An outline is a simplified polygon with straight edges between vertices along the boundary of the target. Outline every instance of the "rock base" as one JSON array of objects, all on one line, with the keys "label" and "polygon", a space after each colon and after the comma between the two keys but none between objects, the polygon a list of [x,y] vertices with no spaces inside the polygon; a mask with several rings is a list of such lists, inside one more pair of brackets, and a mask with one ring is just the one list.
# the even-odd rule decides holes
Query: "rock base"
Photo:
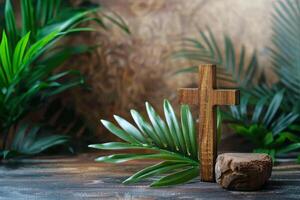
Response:
[{"label": "rock base", "polygon": [[270,178],[272,170],[272,159],[269,155],[265,154],[253,153],[225,153],[218,156],[215,168],[216,182],[218,183],[224,188],[232,190],[237,190],[246,191],[257,190],[261,188],[266,182]]}]

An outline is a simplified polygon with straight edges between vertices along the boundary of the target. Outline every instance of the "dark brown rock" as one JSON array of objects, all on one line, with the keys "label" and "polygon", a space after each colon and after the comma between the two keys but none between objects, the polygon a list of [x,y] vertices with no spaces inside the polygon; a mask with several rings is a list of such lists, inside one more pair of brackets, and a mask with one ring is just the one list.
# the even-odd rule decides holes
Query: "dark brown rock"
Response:
[{"label": "dark brown rock", "polygon": [[215,168],[216,182],[220,184],[224,188],[234,190],[257,190],[261,188],[266,182],[270,178],[272,170],[272,160],[270,156],[266,154],[250,153],[225,153],[218,156]]}]

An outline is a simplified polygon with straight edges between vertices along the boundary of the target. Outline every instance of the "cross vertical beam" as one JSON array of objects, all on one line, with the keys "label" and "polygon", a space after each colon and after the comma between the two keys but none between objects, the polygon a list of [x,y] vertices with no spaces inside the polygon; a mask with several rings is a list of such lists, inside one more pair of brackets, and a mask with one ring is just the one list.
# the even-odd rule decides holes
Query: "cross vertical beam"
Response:
[{"label": "cross vertical beam", "polygon": [[199,135],[198,140],[199,144],[200,166],[200,176],[202,181],[214,182],[214,170],[215,162],[217,154],[217,145],[216,122],[216,106],[223,105],[237,105],[239,102],[239,90],[234,90],[216,89],[216,66],[214,65],[205,64],[199,66],[199,88],[195,88],[179,89],[179,103],[199,105]]},{"label": "cross vertical beam", "polygon": [[215,99],[214,97],[214,93],[212,89],[215,88],[216,83],[215,72],[215,67],[203,66],[199,68],[199,90],[198,94],[199,104],[199,133],[201,133],[198,141],[200,150],[201,169],[201,177],[202,181],[214,181],[214,166],[216,158],[217,153],[216,118],[216,110],[214,104]]}]

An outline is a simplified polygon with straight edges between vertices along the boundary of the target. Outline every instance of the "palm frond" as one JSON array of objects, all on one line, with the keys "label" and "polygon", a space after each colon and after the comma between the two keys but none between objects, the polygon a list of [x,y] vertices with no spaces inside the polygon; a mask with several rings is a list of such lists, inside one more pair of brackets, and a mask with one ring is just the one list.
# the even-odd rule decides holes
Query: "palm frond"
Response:
[{"label": "palm frond", "polygon": [[[244,123],[245,125],[258,124],[262,125],[265,128],[270,130],[275,135],[288,128],[299,116],[299,114],[293,112],[287,113],[282,113],[280,110],[280,105],[282,104],[284,95],[284,91],[280,91],[275,94],[272,98],[270,102],[268,98],[263,98],[257,101],[254,108],[250,102],[251,97],[248,95],[244,95],[241,100],[241,104],[238,106],[230,106],[230,110],[229,119],[233,120],[240,123]],[[253,109],[253,112],[250,111]]]},{"label": "palm frond", "polygon": [[182,105],[181,110],[181,125],[179,122],[169,101],[165,100],[164,103],[164,112],[167,123],[165,123],[150,104],[146,103],[147,114],[151,122],[149,123],[135,110],[131,111],[133,119],[138,127],[136,127],[124,119],[117,116],[115,118],[121,128],[119,128],[112,123],[104,120],[101,121],[107,129],[126,142],[112,142],[101,144],[93,144],[88,146],[95,149],[113,150],[135,149],[146,150],[152,150],[153,153],[131,154],[116,154],[97,158],[96,161],[115,163],[125,162],[136,159],[161,159],[166,161],[146,168],[133,175],[124,181],[124,183],[134,183],[146,178],[166,174],[168,175],[152,183],[153,188],[154,187],[184,183],[198,176],[199,174],[199,165],[198,150],[195,132],[194,122],[189,107],[186,105]]},{"label": "palm frond", "polygon": [[290,101],[292,105],[299,105],[300,99],[300,55],[300,42],[299,38],[300,32],[300,28],[299,24],[300,18],[300,2],[297,0],[288,0],[286,1],[280,1],[276,2],[272,16],[273,28],[273,33],[272,38],[273,46],[274,47],[270,48],[271,52],[271,60],[274,70],[279,78],[279,84],[287,90],[285,97],[286,101]]},{"label": "palm frond", "polygon": [[7,0],[5,4],[5,11],[4,16],[5,14],[5,28],[7,32],[9,39],[11,42],[11,44],[10,49],[14,49],[16,43],[18,39],[16,23],[15,16],[12,6],[11,1],[9,0]]},{"label": "palm frond", "polygon": [[[173,54],[173,58],[184,58],[201,63],[209,63],[216,64],[218,67],[217,71],[218,71],[217,75],[219,79],[231,84],[233,83],[237,86],[241,88],[249,88],[253,83],[253,79],[257,71],[257,58],[255,52],[252,55],[250,61],[246,63],[245,55],[246,55],[245,47],[243,45],[239,53],[239,57],[237,57],[234,45],[231,39],[227,36],[224,37],[224,49],[225,53],[224,56],[221,52],[221,47],[217,44],[216,39],[212,32],[208,27],[207,32],[201,30],[199,39],[189,38],[185,38],[183,42],[183,48]],[[195,67],[191,67],[179,70],[177,73],[186,72],[197,72],[197,66],[193,66]]]},{"label": "palm frond", "polygon": [[[110,14],[103,14],[103,17],[118,27],[126,33],[129,34],[131,33],[129,28],[128,27],[128,26],[125,21],[124,21],[122,17],[120,17],[117,13],[113,12],[109,15]],[[102,21],[100,21],[100,26],[102,23]],[[105,26],[104,23],[103,25]]]},{"label": "palm frond", "polygon": [[31,127],[24,123],[20,123],[17,129],[13,139],[12,143],[9,148],[9,150],[6,150],[6,149],[2,151],[2,155],[4,159],[7,159],[18,156],[28,156],[38,154],[46,150],[55,146],[60,145],[66,144],[69,140],[70,139],[66,136],[60,135],[40,135],[41,130],[41,126],[35,126]]},{"label": "palm frond", "polygon": [[[10,42],[6,36],[5,32],[2,33],[2,41],[0,45],[0,84],[1,88],[0,109],[1,114],[0,119],[2,128],[7,128],[20,119],[32,106],[32,100],[43,99],[47,97],[55,95],[75,86],[83,84],[83,78],[79,71],[75,70],[69,70],[54,74],[53,71],[57,66],[50,65],[38,66],[32,67],[33,63],[41,57],[41,56],[57,37],[57,32],[53,32],[31,44],[29,44],[30,33],[28,33],[21,38],[17,43],[15,48],[12,52],[9,50]],[[38,106],[37,101],[34,106]]]},{"label": "palm frond", "polygon": [[281,105],[284,101],[284,90],[278,92],[270,99],[267,97],[255,101],[254,105],[250,95],[244,95],[241,100],[241,104],[238,106],[230,106],[230,113],[225,113],[226,118],[230,120],[229,125],[235,132],[249,140],[254,146],[254,152],[266,153],[272,156],[274,162],[276,155],[299,149],[300,138],[293,133],[292,127],[295,122],[299,118],[299,114],[294,112],[285,113],[280,110]]},{"label": "palm frond", "polygon": [[36,3],[36,16],[40,16],[36,19],[37,21],[37,26],[42,27],[54,21],[58,15],[62,12],[63,2],[60,0],[50,0],[52,1],[46,0],[37,0]]},{"label": "palm frond", "polygon": [[182,167],[186,167],[191,166],[187,163],[183,163],[171,161],[164,161],[159,163],[148,167],[136,173],[124,181],[122,182],[126,184],[135,183],[142,180],[155,175],[159,175],[170,172],[172,170],[176,170],[184,168]]},{"label": "palm frond", "polygon": [[8,87],[13,81],[17,81],[21,71],[25,68],[29,66],[32,62],[44,52],[49,44],[56,38],[58,32],[53,32],[41,39],[29,46],[28,44],[30,36],[30,32],[23,36],[17,43],[14,51],[9,50],[10,42],[8,40],[5,32],[3,32],[2,37],[2,41],[0,45],[0,53],[1,51],[0,60],[1,69],[0,72],[0,77],[1,81],[0,82],[2,87]]},{"label": "palm frond", "polygon": [[33,0],[22,0],[21,2],[21,6],[22,24],[22,29],[21,34],[24,35],[30,32],[35,36],[37,30],[36,27],[36,18],[35,11],[33,3],[34,3]]},{"label": "palm frond", "polygon": [[13,78],[13,70],[11,60],[11,52],[9,48],[9,45],[6,34],[7,33],[3,32],[0,47],[0,55],[1,75],[1,82],[5,85],[9,83]]}]

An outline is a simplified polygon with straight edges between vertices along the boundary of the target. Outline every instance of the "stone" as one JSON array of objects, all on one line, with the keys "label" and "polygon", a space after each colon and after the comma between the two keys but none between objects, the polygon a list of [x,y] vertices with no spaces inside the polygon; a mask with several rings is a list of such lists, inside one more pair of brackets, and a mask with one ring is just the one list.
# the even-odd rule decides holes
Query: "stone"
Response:
[{"label": "stone", "polygon": [[269,155],[260,153],[225,153],[219,155],[216,162],[215,168],[216,182],[220,184],[224,188],[232,190],[237,190],[246,191],[257,190],[261,188],[267,181],[270,177],[272,172],[272,159]]}]

